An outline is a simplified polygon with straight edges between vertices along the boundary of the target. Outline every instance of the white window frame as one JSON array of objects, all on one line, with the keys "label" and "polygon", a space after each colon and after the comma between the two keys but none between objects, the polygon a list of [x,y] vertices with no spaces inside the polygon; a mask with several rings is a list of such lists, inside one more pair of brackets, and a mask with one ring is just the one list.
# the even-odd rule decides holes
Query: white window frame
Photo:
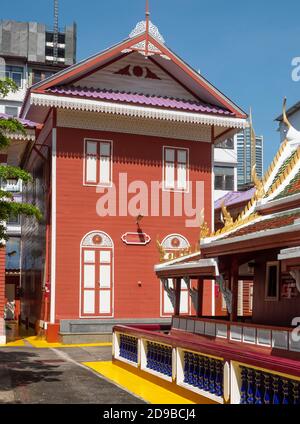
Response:
[{"label": "white window frame", "polygon": [[6,77],[11,79],[14,81],[15,81],[13,78],[13,74],[16,74],[21,75],[21,85],[17,87],[19,88],[17,89],[23,89],[24,81],[24,67],[19,65],[11,64],[7,64],[7,67],[13,68],[14,67],[22,68],[22,71],[18,71],[6,70],[6,67],[5,70],[5,75]]},{"label": "white window frame", "polygon": [[[112,187],[113,179],[113,140],[91,138],[87,137],[88,138],[84,138],[84,146],[83,169],[83,186],[96,187],[96,186],[105,187]],[[96,158],[97,166],[96,164],[97,171],[96,183],[86,181],[86,170],[87,154],[86,150],[87,144],[89,141],[98,143],[97,144],[97,160]],[[101,183],[100,180],[100,144],[102,143],[109,143],[110,145],[110,171],[109,175],[110,179],[109,183]]]},{"label": "white window frame", "polygon": [[[183,147],[172,146],[164,145],[162,148],[162,161],[163,165],[162,170],[162,179],[163,185],[162,187],[163,191],[171,192],[188,193],[189,191],[189,148]],[[178,168],[176,159],[175,159],[174,163],[177,166],[174,166],[174,174],[175,172],[174,181],[174,188],[167,187],[166,184],[165,173],[166,175],[165,169],[166,171],[166,159],[165,161],[166,156],[165,151],[169,149],[175,151],[175,158],[179,155],[176,151],[184,150],[186,153],[186,188],[178,188],[178,183],[177,178],[178,172]]]}]

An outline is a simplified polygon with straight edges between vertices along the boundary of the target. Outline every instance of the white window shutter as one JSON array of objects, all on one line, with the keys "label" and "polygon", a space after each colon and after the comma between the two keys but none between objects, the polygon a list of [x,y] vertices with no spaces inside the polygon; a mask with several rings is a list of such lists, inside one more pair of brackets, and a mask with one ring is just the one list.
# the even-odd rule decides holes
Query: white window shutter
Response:
[{"label": "white window shutter", "polygon": [[177,188],[179,189],[186,190],[187,186],[187,171],[186,164],[178,164],[177,173]]},{"label": "white window shutter", "polygon": [[165,187],[168,188],[175,188],[175,172],[174,163],[166,163],[165,168]]},{"label": "white window shutter", "polygon": [[110,143],[106,142],[101,142],[100,145],[100,179],[99,183],[102,184],[110,184],[111,180],[111,147]]},{"label": "white window shutter", "polygon": [[110,184],[110,158],[108,157],[100,157],[100,184]]}]

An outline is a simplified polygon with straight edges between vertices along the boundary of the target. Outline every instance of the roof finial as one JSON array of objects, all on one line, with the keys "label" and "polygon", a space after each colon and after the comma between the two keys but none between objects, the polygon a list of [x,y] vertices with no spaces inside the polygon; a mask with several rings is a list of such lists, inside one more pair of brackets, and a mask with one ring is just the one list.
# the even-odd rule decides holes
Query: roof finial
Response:
[{"label": "roof finial", "polygon": [[146,32],[145,49],[145,55],[146,59],[148,57],[149,47],[149,25],[150,17],[149,4],[149,0],[146,0]]}]

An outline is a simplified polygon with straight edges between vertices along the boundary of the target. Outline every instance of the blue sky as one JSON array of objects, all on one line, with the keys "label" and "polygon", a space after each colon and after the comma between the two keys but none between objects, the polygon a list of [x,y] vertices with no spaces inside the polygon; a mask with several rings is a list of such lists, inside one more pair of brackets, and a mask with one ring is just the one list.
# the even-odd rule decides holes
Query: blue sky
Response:
[{"label": "blue sky", "polygon": [[[254,0],[243,2],[239,0],[150,0],[151,19],[159,28],[166,41],[167,45],[206,77],[222,91],[246,111],[252,106],[256,133],[265,137],[265,165],[269,164],[279,144],[279,136],[274,118],[280,114],[283,96],[288,96],[288,106],[300,100],[300,82],[293,82],[291,75],[292,69],[291,62],[294,57],[300,57],[300,0],[278,1],[271,1]],[[82,59],[126,38],[137,22],[144,18],[145,0],[60,0],[60,26],[76,21],[78,28],[78,50],[77,59]],[[1,19],[29,20],[42,22],[51,25],[53,20],[53,0],[14,0],[14,2],[1,2]]]}]

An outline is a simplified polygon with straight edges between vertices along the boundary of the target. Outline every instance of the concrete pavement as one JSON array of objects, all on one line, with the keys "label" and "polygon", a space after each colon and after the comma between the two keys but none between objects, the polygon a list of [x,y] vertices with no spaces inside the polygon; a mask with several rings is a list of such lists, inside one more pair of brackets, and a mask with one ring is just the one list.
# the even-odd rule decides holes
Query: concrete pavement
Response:
[{"label": "concrete pavement", "polygon": [[16,404],[49,404],[53,403],[64,404],[68,403],[77,404],[88,404],[92,403],[101,404],[135,404],[145,402],[106,380],[93,371],[82,365],[82,362],[111,361],[111,347],[85,347],[37,349],[26,344],[25,346],[0,348],[0,404],[7,403]]}]

